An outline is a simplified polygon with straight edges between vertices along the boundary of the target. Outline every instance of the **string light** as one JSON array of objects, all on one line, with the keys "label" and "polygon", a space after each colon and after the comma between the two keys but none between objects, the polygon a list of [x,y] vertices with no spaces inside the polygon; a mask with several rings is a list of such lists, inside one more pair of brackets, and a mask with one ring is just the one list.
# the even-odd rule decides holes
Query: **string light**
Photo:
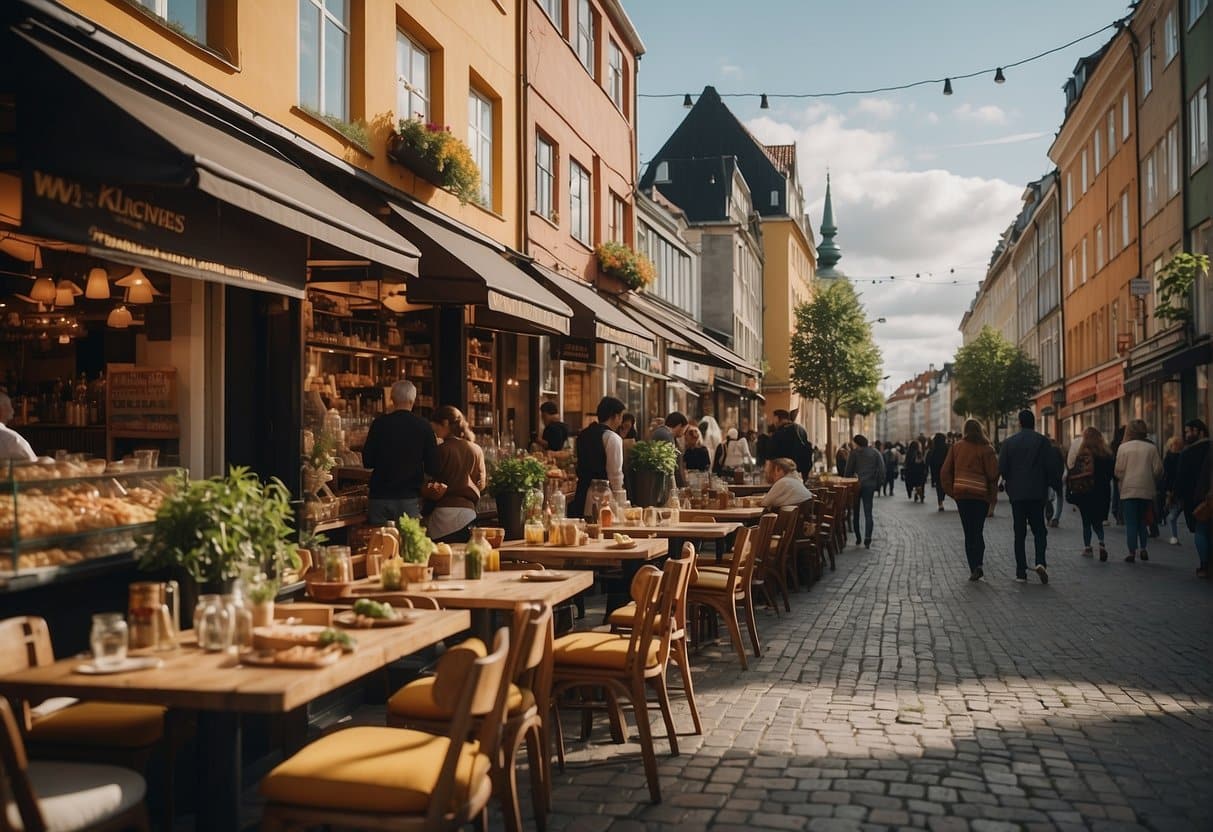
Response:
[{"label": "string light", "polygon": [[[902,91],[922,86],[945,84],[944,95],[951,95],[951,82],[973,78],[993,73],[993,81],[1001,85],[1006,80],[1004,71],[1034,62],[1101,34],[1110,29],[1120,30],[1126,25],[1127,17],[1114,21],[1094,31],[1042,52],[1016,61],[963,74],[954,74],[940,78],[926,79],[903,84],[864,89],[858,89],[805,93],[763,93],[759,92],[721,93],[720,98],[760,98],[761,108],[769,108],[769,98],[796,99],[826,98]],[[688,93],[638,93],[639,98],[683,98],[683,107],[692,107],[692,96]]]}]

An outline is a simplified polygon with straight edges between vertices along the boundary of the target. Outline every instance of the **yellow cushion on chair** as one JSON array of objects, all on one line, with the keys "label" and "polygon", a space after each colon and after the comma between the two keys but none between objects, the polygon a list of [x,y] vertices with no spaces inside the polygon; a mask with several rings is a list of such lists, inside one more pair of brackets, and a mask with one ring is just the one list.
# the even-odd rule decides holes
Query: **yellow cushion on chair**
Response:
[{"label": "yellow cushion on chair", "polygon": [[164,735],[164,719],[166,708],[161,706],[99,702],[84,702],[56,711],[45,717],[35,720],[27,736],[27,741],[32,744],[87,746],[91,747],[104,746],[129,749],[152,745],[160,741]]},{"label": "yellow cushion on chair", "polygon": [[[413,718],[426,721],[445,721],[451,719],[452,713],[450,708],[435,701],[433,695],[433,689],[437,676],[426,676],[412,681],[400,689],[387,700],[387,709],[392,715],[404,718]],[[530,691],[524,691],[512,683],[508,691],[507,706],[510,715],[516,714],[534,705],[534,699]]]},{"label": "yellow cushion on chair", "polygon": [[[383,813],[421,814],[427,811],[450,741],[446,737],[405,729],[359,726],[329,734],[312,743],[271,771],[261,782],[261,792],[270,801],[295,805]],[[462,803],[489,773],[490,761],[476,743],[464,743],[456,769],[454,797]]]},{"label": "yellow cushion on chair", "polygon": [[[629,637],[616,634],[589,631],[571,633],[561,637],[555,641],[553,650],[555,664],[622,670],[625,666],[629,641]],[[645,668],[656,667],[659,644],[658,639],[652,639],[647,652]]]},{"label": "yellow cushion on chair", "polygon": [[[636,606],[635,602],[628,602],[627,604],[612,611],[608,618],[608,623],[613,626],[630,629],[635,626],[634,621],[636,613]],[[659,632],[661,628],[662,616],[657,616],[655,620],[655,630]]]},{"label": "yellow cushion on chair", "polygon": [[724,591],[730,588],[729,575],[729,570],[722,570],[715,568],[700,568],[692,582],[691,587],[702,589]]}]

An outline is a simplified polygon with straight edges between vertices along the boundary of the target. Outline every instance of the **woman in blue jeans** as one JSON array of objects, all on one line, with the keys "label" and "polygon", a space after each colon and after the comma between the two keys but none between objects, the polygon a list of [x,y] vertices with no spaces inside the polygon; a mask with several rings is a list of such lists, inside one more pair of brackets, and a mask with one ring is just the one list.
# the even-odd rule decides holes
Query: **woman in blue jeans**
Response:
[{"label": "woman in blue jeans", "polygon": [[1156,447],[1146,439],[1147,428],[1143,420],[1137,419],[1129,423],[1125,435],[1126,441],[1120,446],[1116,454],[1115,475],[1120,485],[1121,508],[1126,528],[1126,535],[1129,552],[1124,561],[1134,563],[1140,555],[1140,560],[1147,561],[1148,513],[1156,498],[1158,481],[1163,475],[1162,460]]}]

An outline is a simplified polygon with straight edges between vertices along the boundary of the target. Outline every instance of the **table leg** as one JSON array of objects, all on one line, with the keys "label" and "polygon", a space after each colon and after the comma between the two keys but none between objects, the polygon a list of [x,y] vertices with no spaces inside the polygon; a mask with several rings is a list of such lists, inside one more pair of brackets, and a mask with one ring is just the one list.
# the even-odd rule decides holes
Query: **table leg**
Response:
[{"label": "table leg", "polygon": [[470,609],[471,619],[471,630],[474,635],[479,638],[491,649],[493,637],[492,626],[492,610],[486,609]]},{"label": "table leg", "polygon": [[611,612],[629,603],[630,599],[630,590],[631,584],[641,565],[641,561],[633,559],[622,560],[621,567],[621,587],[607,587],[606,600],[606,607],[603,622],[607,624]]},{"label": "table leg", "polygon": [[241,727],[239,714],[227,712],[201,711],[198,718],[199,774],[200,780],[196,798],[197,806],[197,830],[215,831],[240,829],[239,821],[242,783],[241,770]]}]

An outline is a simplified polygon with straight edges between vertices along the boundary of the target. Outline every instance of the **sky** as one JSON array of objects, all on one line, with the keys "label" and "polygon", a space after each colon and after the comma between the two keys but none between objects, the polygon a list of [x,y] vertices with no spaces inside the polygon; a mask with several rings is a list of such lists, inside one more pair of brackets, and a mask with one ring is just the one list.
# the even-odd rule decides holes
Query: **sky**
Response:
[{"label": "sky", "polygon": [[1006,70],[1006,84],[993,84],[992,75],[953,82],[954,95],[943,96],[941,83],[904,91],[828,98],[770,99],[770,109],[760,110],[758,98],[728,98],[728,93],[811,93],[886,87],[962,74],[1019,61],[1098,30],[1127,13],[1127,0],[785,0],[622,0],[646,47],[637,76],[639,94],[676,93],[678,98],[641,98],[637,115],[642,168],[686,114],[681,96],[713,85],[740,120],[764,143],[796,143],[806,205],[818,242],[827,168],[830,175],[842,270],[853,279],[871,319],[886,318],[872,327],[883,354],[886,393],[919,372],[951,360],[961,341],[958,324],[971,303],[998,238],[1019,212],[1026,184],[1055,167],[1046,154],[1065,113],[1062,86],[1080,58],[1097,50],[1113,34],[1111,29],[1028,65]]}]

